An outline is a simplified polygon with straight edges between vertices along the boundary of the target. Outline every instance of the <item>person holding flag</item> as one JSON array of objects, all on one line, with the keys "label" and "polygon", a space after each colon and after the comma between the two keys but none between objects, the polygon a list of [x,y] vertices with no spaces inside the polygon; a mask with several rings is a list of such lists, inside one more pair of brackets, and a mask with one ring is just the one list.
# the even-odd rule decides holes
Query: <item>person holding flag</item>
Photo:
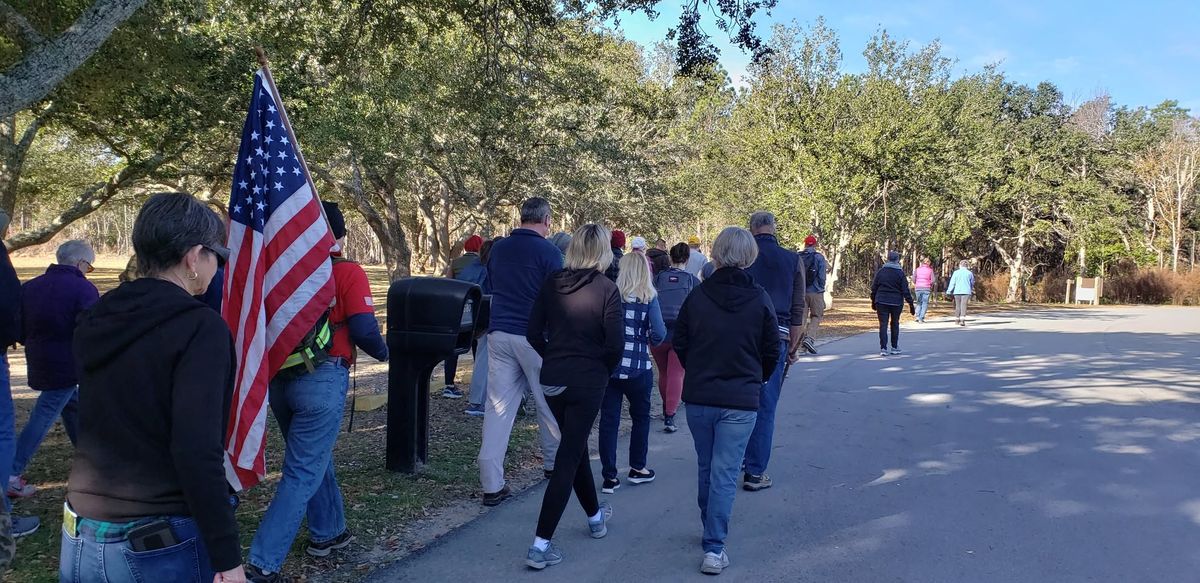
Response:
[{"label": "person holding flag", "polygon": [[311,539],[306,552],[321,557],[349,545],[352,538],[346,527],[342,497],[334,475],[332,453],[342,417],[356,345],[381,362],[389,356],[376,320],[369,283],[361,266],[341,258],[345,234],[345,220],[337,204],[320,201],[262,54],[234,174],[230,206],[230,258],[225,277],[223,315],[233,334],[238,362],[233,409],[226,447],[227,479],[239,491],[252,486],[264,477],[265,405],[268,399],[284,438],[285,450],[281,481],[254,537],[247,562],[250,581],[273,582],[286,580],[279,573],[306,514]]}]

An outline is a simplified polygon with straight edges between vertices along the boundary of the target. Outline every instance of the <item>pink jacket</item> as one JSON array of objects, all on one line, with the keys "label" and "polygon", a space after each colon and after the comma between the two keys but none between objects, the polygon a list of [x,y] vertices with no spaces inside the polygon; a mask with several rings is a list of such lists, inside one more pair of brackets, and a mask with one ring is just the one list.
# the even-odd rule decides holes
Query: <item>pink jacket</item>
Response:
[{"label": "pink jacket", "polygon": [[914,274],[914,288],[918,290],[927,290],[932,289],[932,284],[934,276],[934,272],[931,267],[922,265],[917,268]]}]

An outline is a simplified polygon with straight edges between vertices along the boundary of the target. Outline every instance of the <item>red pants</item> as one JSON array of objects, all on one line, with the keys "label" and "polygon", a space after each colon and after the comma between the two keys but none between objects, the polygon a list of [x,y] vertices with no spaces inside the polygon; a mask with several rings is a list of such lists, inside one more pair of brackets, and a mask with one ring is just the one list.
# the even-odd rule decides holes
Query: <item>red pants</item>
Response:
[{"label": "red pants", "polygon": [[659,390],[663,403],[663,415],[674,415],[679,405],[683,388],[684,370],[671,344],[667,342],[657,346],[652,346],[651,351],[658,368],[659,377],[658,382]]}]

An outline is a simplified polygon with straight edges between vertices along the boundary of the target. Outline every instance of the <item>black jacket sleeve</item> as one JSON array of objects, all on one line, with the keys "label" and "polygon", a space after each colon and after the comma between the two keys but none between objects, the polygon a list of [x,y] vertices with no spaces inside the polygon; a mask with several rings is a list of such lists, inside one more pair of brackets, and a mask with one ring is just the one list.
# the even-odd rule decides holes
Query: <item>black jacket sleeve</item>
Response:
[{"label": "black jacket sleeve", "polygon": [[761,337],[760,341],[762,369],[762,382],[767,382],[774,372],[781,354],[780,338],[775,310],[768,295],[764,291],[763,296],[764,302]]},{"label": "black jacket sleeve", "polygon": [[238,531],[224,468],[224,443],[226,423],[233,390],[234,360],[233,346],[229,331],[214,314],[206,313],[196,332],[190,340],[174,370],[171,404],[172,409],[170,450],[185,498],[207,547],[212,568],[217,571],[229,570],[242,563]]},{"label": "black jacket sleeve", "polygon": [[8,252],[2,241],[0,241],[0,348],[6,348],[15,342],[19,335],[19,324],[18,319],[20,300],[21,284],[9,257]]},{"label": "black jacket sleeve", "polygon": [[547,284],[544,283],[531,309],[528,325],[526,332],[526,338],[530,345],[539,355],[544,357],[544,351],[547,343],[545,335],[546,319]]},{"label": "black jacket sleeve", "polygon": [[795,271],[793,283],[793,291],[790,309],[791,325],[795,327],[803,325],[806,317],[806,271],[802,257],[798,259],[798,264]]},{"label": "black jacket sleeve", "polygon": [[624,348],[624,324],[621,299],[615,285],[606,298],[603,313],[604,342],[605,350],[605,363],[610,372],[614,371],[621,360]]},{"label": "black jacket sleeve", "polygon": [[674,323],[671,340],[672,348],[676,353],[679,359],[681,365],[686,371],[687,354],[690,337],[689,322],[689,305],[691,297],[690,294],[684,301]]}]

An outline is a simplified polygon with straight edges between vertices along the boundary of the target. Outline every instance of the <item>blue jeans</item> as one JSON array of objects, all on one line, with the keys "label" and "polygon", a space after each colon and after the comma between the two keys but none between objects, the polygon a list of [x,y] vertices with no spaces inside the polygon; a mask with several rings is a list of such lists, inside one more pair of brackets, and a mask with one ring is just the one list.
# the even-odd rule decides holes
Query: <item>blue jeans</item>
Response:
[{"label": "blue jeans", "polygon": [[285,440],[285,453],[281,478],[274,497],[260,523],[252,543],[248,562],[266,571],[279,572],[291,548],[302,520],[307,515],[311,541],[319,543],[334,539],[346,530],[343,500],[334,473],[332,452],[340,427],[349,380],[347,369],[333,362],[326,362],[318,366],[315,371],[294,379],[272,381],[270,387],[270,404]]},{"label": "blue jeans", "polygon": [[737,485],[739,468],[757,418],[756,412],[721,408],[687,403],[686,408],[687,420],[697,454],[698,470],[698,500],[704,532],[702,541],[703,551],[720,554],[724,549]]},{"label": "blue jeans", "polygon": [[[78,399],[78,387],[66,389],[40,391],[36,403],[26,424],[17,439],[13,461],[11,465],[11,475],[19,476],[23,473],[28,463],[57,419],[62,415],[64,427],[73,444],[78,421],[76,411]],[[69,405],[74,405],[67,411]]]},{"label": "blue jeans", "polygon": [[775,422],[775,414],[780,395],[787,358],[787,342],[781,340],[781,353],[775,369],[770,378],[763,386],[760,393],[760,402],[755,426],[747,448],[743,468],[747,474],[758,476],[764,473],[770,460]]},{"label": "blue jeans", "polygon": [[931,294],[931,290],[916,290],[916,312],[915,316],[918,321],[924,321],[926,315]]},{"label": "blue jeans", "polygon": [[488,372],[488,360],[487,335],[483,335],[477,340],[476,351],[474,357],[474,366],[470,386],[470,390],[468,398],[468,402],[473,405],[482,405],[486,399]]},{"label": "blue jeans", "polygon": [[[0,472],[6,472],[12,467],[15,447],[15,422],[13,402],[11,397],[10,374],[7,356],[3,349],[0,349]],[[0,473],[0,487],[7,489],[9,474],[5,473]],[[7,496],[0,496],[4,499],[3,504],[4,512],[11,512],[11,502]]]},{"label": "blue jeans", "polygon": [[645,371],[641,374],[631,379],[610,379],[602,401],[599,431],[599,454],[602,465],[602,477],[606,479],[615,479],[617,474],[616,448],[622,408],[623,398],[628,398],[632,429],[629,448],[629,463],[631,468],[642,469],[646,467],[647,459],[651,396],[653,381],[652,371]]},{"label": "blue jeans", "polygon": [[79,537],[70,536],[65,530],[61,530],[60,557],[60,583],[142,583],[154,581],[168,581],[186,583],[211,583],[214,578],[208,555],[194,520],[189,517],[162,517],[168,520],[179,543],[163,549],[135,552],[128,540],[104,543],[97,542],[93,532],[82,532]]}]

